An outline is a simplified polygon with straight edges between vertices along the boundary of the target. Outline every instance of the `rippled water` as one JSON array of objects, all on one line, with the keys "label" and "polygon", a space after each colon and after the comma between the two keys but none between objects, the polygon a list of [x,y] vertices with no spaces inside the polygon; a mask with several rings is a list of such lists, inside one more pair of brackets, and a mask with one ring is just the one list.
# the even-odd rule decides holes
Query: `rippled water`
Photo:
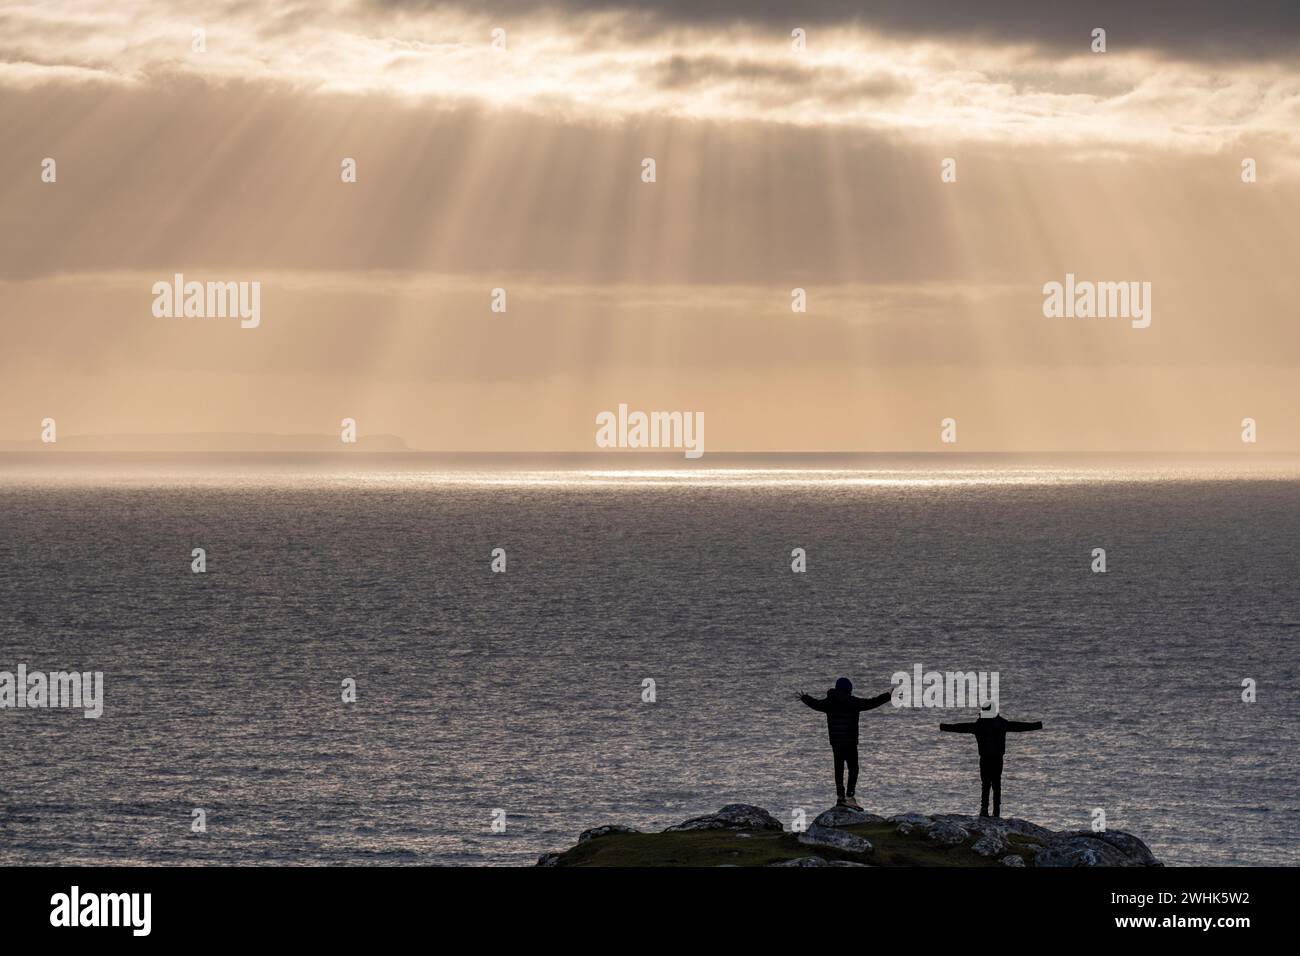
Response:
[{"label": "rippled water", "polygon": [[[786,819],[795,806],[815,811],[834,800],[823,720],[790,698],[849,674],[862,692],[884,690],[894,670],[999,670],[1005,715],[1045,723],[1046,731],[1009,737],[1003,812],[1057,828],[1084,828],[1100,806],[1112,827],[1137,832],[1167,863],[1296,864],[1300,844],[1299,671],[1300,481],[1286,477],[1045,469],[531,471],[280,474],[0,474],[0,668],[104,670],[107,702],[100,721],[67,711],[0,710],[0,862],[532,863],[539,852],[569,845],[582,828],[612,821],[657,828],[734,801],[759,803]],[[974,812],[979,788],[973,740],[937,733],[938,722],[974,715],[885,708],[863,715],[861,800],[875,812]],[[808,573],[790,573],[791,548],[807,548]],[[1092,547],[1107,549],[1108,574],[1090,573]],[[207,549],[208,573],[190,573],[191,548]],[[508,573],[490,574],[489,553],[506,548]],[[1258,703],[1240,702],[1242,678],[1258,680]],[[355,678],[360,701],[342,704],[340,681]],[[206,809],[208,833],[190,833],[192,809]],[[656,680],[657,702],[641,702],[643,679]],[[493,809],[507,811],[506,832],[491,832]]]}]

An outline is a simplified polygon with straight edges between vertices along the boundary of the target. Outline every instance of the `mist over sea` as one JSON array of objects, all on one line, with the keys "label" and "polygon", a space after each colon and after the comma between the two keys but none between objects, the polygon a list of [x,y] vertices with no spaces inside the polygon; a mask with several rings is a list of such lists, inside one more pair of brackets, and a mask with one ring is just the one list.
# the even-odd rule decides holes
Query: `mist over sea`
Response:
[{"label": "mist over sea", "polygon": [[[884,692],[895,670],[998,670],[1004,716],[1044,721],[1045,731],[1008,737],[1002,813],[1059,829],[1086,828],[1098,806],[1112,828],[1135,832],[1168,864],[1297,864],[1300,860],[1300,472],[1284,466],[1245,472],[1221,462],[1128,464],[1092,459],[1029,462],[1005,456],[737,458],[709,455],[696,464],[616,456],[526,457],[146,456],[0,455],[0,669],[104,671],[104,717],[90,721],[77,710],[0,710],[0,863],[532,864],[541,852],[570,846],[583,828],[616,822],[657,829],[733,801],[759,804],[787,822],[796,806],[814,814],[835,801],[823,719],[791,698],[850,675],[860,695]],[[974,712],[885,708],[862,715],[860,801],[872,812],[976,813],[980,789],[974,740],[937,731],[939,721],[974,719]],[[808,573],[792,574],[790,551],[807,549]],[[507,573],[488,570],[493,548],[507,550]],[[207,549],[207,573],[190,573],[194,547]],[[1090,572],[1095,547],[1106,548],[1108,573]],[[1258,702],[1241,702],[1242,679],[1258,681]],[[356,679],[358,702],[341,703],[343,679]],[[206,810],[207,833],[191,833],[193,809]],[[657,702],[642,703],[643,679],[656,681]],[[508,813],[505,833],[490,829],[496,808]]]}]

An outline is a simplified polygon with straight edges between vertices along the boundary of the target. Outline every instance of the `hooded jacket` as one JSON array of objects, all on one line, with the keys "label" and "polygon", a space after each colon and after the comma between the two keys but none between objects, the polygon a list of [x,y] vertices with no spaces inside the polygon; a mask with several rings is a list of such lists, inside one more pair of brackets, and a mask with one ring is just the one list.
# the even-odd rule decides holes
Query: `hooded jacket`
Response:
[{"label": "hooded jacket", "polygon": [[810,708],[826,714],[828,734],[831,746],[856,745],[858,741],[858,716],[861,712],[879,707],[891,699],[891,691],[872,698],[859,698],[832,688],[820,699],[804,694],[800,699]]},{"label": "hooded jacket", "polygon": [[952,724],[948,723],[940,723],[940,730],[944,731],[973,734],[976,738],[980,757],[985,758],[1004,756],[1006,733],[1041,730],[1043,726],[1041,721],[1035,722],[1025,722],[1009,721],[999,715],[992,718],[980,718],[973,722]]}]

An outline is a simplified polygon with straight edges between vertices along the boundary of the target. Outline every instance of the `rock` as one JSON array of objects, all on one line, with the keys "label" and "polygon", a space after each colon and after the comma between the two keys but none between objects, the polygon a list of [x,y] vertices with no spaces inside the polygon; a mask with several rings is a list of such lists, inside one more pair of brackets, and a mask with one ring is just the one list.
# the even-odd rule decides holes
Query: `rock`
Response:
[{"label": "rock", "polygon": [[1094,836],[1114,846],[1135,862],[1130,865],[1163,866],[1155,857],[1147,845],[1140,839],[1124,831],[1104,831]]},{"label": "rock", "polygon": [[1001,858],[1000,863],[1005,866],[1014,867],[1025,867],[1024,859],[1018,855],[1010,854]]},{"label": "rock", "polygon": [[897,824],[896,831],[899,835],[905,836],[909,836],[914,832],[916,828],[913,824],[906,822]]},{"label": "rock", "polygon": [[756,806],[741,804],[728,804],[715,813],[694,818],[666,828],[663,833],[718,829],[766,831],[783,829],[782,823],[765,810]]},{"label": "rock", "polygon": [[934,821],[955,825],[979,835],[972,848],[975,852],[987,857],[1002,856],[1011,848],[1010,833],[1022,836],[1040,844],[1034,858],[1034,866],[1161,866],[1143,841],[1123,831],[1108,831],[1101,833],[1086,831],[1057,832],[1019,818],[997,818],[947,814],[934,816]]},{"label": "rock", "polygon": [[814,826],[835,827],[843,827],[867,823],[885,823],[884,817],[838,805],[820,813],[813,822]]},{"label": "rock", "polygon": [[558,865],[561,854],[556,852],[542,853],[535,866],[546,867],[554,867]]},{"label": "rock", "polygon": [[887,818],[887,822],[898,824],[906,823],[911,825],[924,827],[929,825],[932,821],[931,817],[925,815],[914,813],[906,813],[904,814],[898,814]]},{"label": "rock", "polygon": [[1034,865],[1038,867],[1064,867],[1099,866],[1103,860],[1101,854],[1094,848],[1083,845],[1057,844],[1040,848],[1034,855]]},{"label": "rock", "polygon": [[1033,864],[1038,867],[1140,866],[1141,862],[1132,859],[1117,847],[1094,835],[1082,836],[1063,835],[1064,839],[1057,839],[1036,851]]},{"label": "rock", "polygon": [[984,817],[965,815],[945,814],[932,817],[936,821],[951,822],[971,832],[983,834],[995,834],[1005,840],[1007,833],[1016,833],[1045,841],[1057,836],[1053,831],[1021,819]]},{"label": "rock", "polygon": [[970,834],[966,829],[950,821],[936,821],[923,828],[924,837],[931,843],[945,847],[955,847],[966,841]]},{"label": "rock", "polygon": [[[997,833],[989,832],[980,836],[971,846],[972,851],[982,856],[989,857],[1000,857],[1006,854],[1009,848],[1007,843]],[[1015,858],[1019,860],[1020,856]]]},{"label": "rock", "polygon": [[774,867],[824,867],[828,866],[845,867],[864,867],[868,864],[845,860],[827,860],[821,857],[810,856],[774,863],[768,865]]},{"label": "rock", "polygon": [[814,824],[798,836],[798,842],[805,845],[829,849],[859,857],[867,856],[873,852],[873,847],[869,840],[836,828],[821,826]]},{"label": "rock", "polygon": [[997,818],[982,818],[986,821],[992,820],[990,825],[1005,832],[1015,833],[1028,837],[1045,840],[1052,839],[1056,834],[1050,830],[1022,819],[1014,818],[1001,819]]},{"label": "rock", "polygon": [[775,867],[819,867],[828,866],[829,862],[822,857],[814,856],[808,856],[774,863],[768,865]]},{"label": "rock", "polygon": [[614,833],[627,833],[634,834],[642,832],[637,829],[632,827],[619,824],[612,824],[593,828],[583,831],[579,836],[578,840],[579,844],[586,842],[591,839]]}]

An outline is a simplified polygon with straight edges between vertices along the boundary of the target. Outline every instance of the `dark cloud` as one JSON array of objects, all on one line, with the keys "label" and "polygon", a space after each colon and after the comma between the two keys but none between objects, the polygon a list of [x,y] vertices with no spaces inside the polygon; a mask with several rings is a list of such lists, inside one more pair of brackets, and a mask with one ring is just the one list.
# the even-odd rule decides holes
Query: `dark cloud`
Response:
[{"label": "dark cloud", "polygon": [[905,36],[1035,43],[1058,50],[1087,51],[1092,28],[1105,27],[1112,52],[1139,47],[1195,58],[1232,59],[1300,54],[1300,2],[1296,0],[1146,0],[1100,0],[1068,5],[1048,0],[896,0],[720,0],[432,0],[366,0],[381,7],[415,10],[456,8],[513,17],[545,12],[571,14],[625,12],[659,25],[744,23],[775,29],[854,23]]},{"label": "dark cloud", "polygon": [[659,61],[643,72],[646,80],[663,90],[694,90],[716,84],[744,84],[752,87],[756,96],[772,90],[775,102],[788,102],[795,96],[815,99],[819,102],[841,104],[852,102],[882,100],[909,92],[910,87],[899,79],[883,74],[864,79],[846,71],[823,67],[818,69],[775,62],[750,59],[733,60],[717,56],[690,56],[674,54]]}]

